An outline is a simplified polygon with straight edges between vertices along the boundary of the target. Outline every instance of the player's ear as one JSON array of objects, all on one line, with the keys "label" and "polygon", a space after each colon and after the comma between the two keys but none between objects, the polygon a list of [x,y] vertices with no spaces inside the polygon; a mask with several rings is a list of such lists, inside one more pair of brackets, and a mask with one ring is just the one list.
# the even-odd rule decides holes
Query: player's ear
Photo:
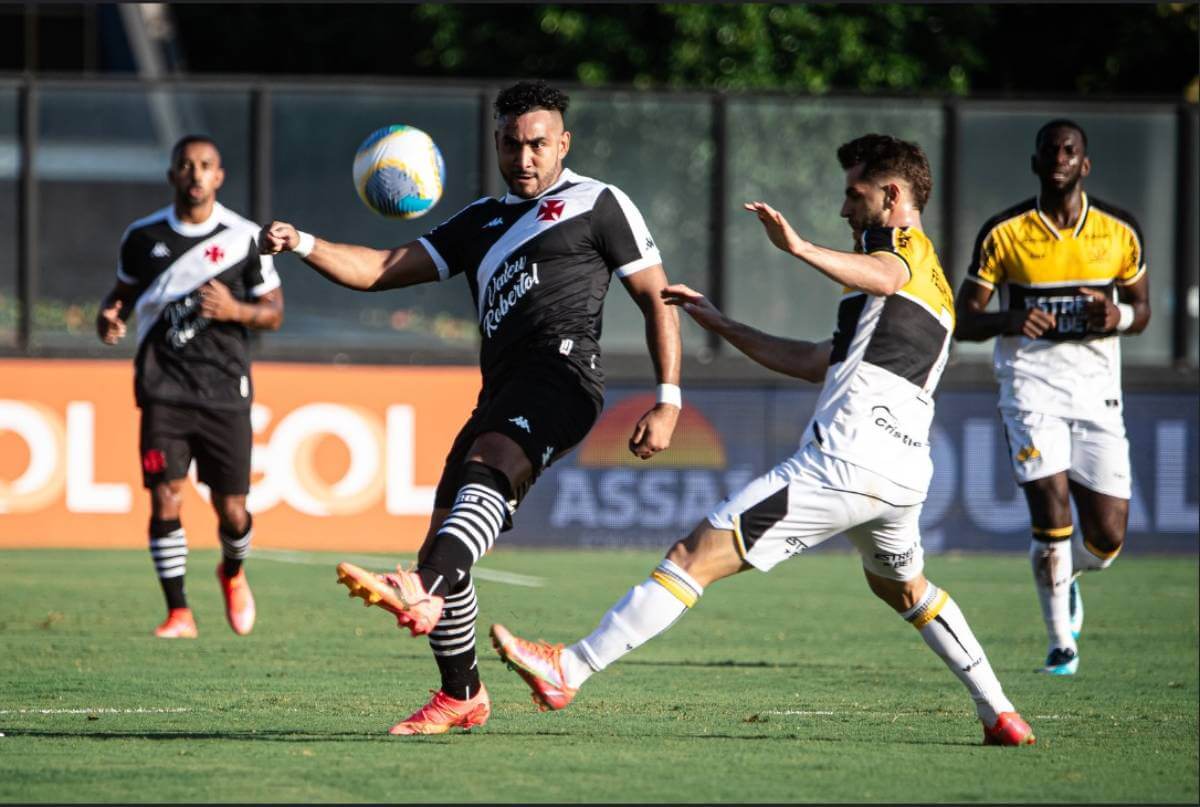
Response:
[{"label": "player's ear", "polygon": [[570,131],[564,130],[560,138],[560,157],[565,157],[568,153],[570,148],[571,136]]},{"label": "player's ear", "polygon": [[214,191],[219,189],[222,187],[225,177],[223,166],[217,168],[215,175]]},{"label": "player's ear", "polygon": [[1090,174],[1091,166],[1090,158],[1085,155],[1081,163],[1081,177],[1086,177]]}]

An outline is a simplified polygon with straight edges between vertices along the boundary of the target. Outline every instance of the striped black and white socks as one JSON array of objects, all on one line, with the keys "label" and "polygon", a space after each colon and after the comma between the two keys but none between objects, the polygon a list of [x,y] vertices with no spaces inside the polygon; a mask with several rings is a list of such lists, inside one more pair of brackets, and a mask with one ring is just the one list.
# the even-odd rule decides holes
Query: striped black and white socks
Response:
[{"label": "striped black and white socks", "polygon": [[149,550],[169,609],[187,608],[187,604],[184,584],[188,551],[186,536],[179,519],[162,520],[158,519],[151,519],[149,531]]}]

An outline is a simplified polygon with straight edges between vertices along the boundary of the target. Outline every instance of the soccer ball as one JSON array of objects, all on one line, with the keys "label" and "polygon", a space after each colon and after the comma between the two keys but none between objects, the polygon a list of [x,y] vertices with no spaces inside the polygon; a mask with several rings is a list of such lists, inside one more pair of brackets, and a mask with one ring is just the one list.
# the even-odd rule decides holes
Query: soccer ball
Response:
[{"label": "soccer ball", "polygon": [[405,125],[391,125],[379,129],[369,135],[358,148],[354,161],[353,174],[356,189],[363,202],[378,214],[391,218],[414,219],[427,213],[441,197],[444,185],[445,165],[440,150],[427,133],[414,127]]}]

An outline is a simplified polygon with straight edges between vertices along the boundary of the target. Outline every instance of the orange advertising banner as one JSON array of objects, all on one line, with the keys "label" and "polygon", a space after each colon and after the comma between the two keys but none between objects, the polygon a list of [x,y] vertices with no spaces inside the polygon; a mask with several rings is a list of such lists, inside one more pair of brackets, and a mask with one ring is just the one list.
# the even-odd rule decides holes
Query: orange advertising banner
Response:
[{"label": "orange advertising banner", "polygon": [[[414,552],[425,536],[435,488],[453,438],[471,412],[479,387],[479,370],[468,367],[343,366],[254,363],[256,397],[252,412],[254,439],[248,509],[255,515],[255,546],[332,551]],[[133,370],[131,361],[0,360],[0,547],[145,547],[150,501],[141,481],[138,439],[140,413],[133,399]],[[216,519],[193,469],[193,479],[186,485],[182,519],[192,547],[217,547]]]}]

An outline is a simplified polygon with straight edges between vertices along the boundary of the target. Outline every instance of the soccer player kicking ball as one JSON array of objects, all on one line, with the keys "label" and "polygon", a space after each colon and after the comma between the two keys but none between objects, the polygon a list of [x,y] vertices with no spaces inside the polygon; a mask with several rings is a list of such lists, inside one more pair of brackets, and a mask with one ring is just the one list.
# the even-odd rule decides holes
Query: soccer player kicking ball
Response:
[{"label": "soccer player kicking ball", "polygon": [[919,217],[933,185],[927,160],[918,145],[871,133],[841,146],[836,153],[847,177],[842,215],[854,230],[854,253],[821,248],[801,238],[780,213],[761,201],[744,206],[761,220],[772,243],[844,286],[833,340],[816,343],[774,337],[726,317],[695,291],[679,284],[666,288],[664,297],[760,364],[787,375],[825,384],[798,451],[721,504],[684,539],[675,544],[651,575],[613,606],[592,634],[568,647],[526,641],[497,623],[490,633],[498,653],[529,685],[541,709],[564,709],[587,679],[674,624],[714,582],[753,567],[766,572],[779,563],[844,531],[860,552],[869,588],[913,626],[969,691],[983,725],[985,745],[1033,744],[1035,736],[1008,699],[960,609],[948,593],[925,579],[918,521],[933,470],[928,446],[934,391],[946,363],[954,321],[952,293]]},{"label": "soccer player kicking ball", "polygon": [[563,165],[572,141],[565,124],[568,96],[542,82],[519,82],[497,94],[495,142],[499,167],[509,191],[502,197],[479,199],[417,240],[386,251],[324,241],[280,221],[270,225],[264,240],[267,251],[291,250],[328,279],[356,290],[376,291],[465,276],[480,318],[482,386],[475,409],[451,446],[436,493],[431,522],[415,569],[379,576],[350,563],[338,564],[339,581],[367,603],[391,612],[413,635],[427,635],[441,675],[441,686],[430,702],[389,729],[394,735],[437,734],[483,725],[490,713],[490,699],[477,670],[475,623],[478,607],[470,569],[509,527],[521,499],[547,467],[585,438],[602,408],[604,383],[599,343],[604,295],[616,275],[643,312],[648,350],[659,382],[659,401],[637,421],[629,442],[630,451],[644,460],[668,447],[681,406],[679,317],[661,298],[667,282],[658,249],[638,209],[619,188],[574,173]]}]

